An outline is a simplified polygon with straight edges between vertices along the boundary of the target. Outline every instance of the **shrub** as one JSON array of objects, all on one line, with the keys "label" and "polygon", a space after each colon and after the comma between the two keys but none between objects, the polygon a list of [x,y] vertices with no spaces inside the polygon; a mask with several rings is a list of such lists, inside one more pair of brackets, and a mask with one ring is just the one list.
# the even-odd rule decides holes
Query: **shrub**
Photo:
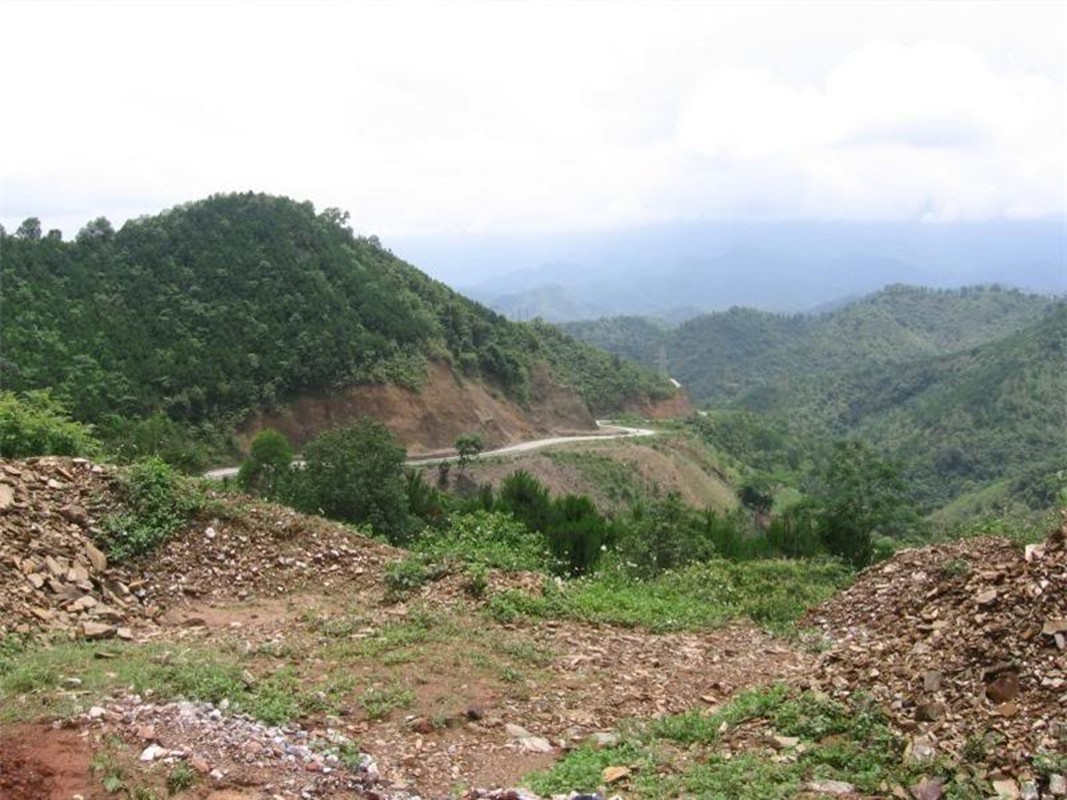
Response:
[{"label": "shrub", "polygon": [[485,449],[485,442],[481,434],[475,432],[461,435],[455,441],[455,447],[459,455],[458,464],[462,470]]},{"label": "shrub", "polygon": [[304,510],[348,522],[370,524],[374,530],[385,534],[394,542],[402,540],[406,532],[408,520],[408,506],[403,472],[406,453],[389,430],[375,420],[363,418],[354,424],[324,433],[308,444],[304,452],[305,468],[299,472],[292,501]]},{"label": "shrub", "polygon": [[554,556],[564,572],[571,576],[583,575],[593,570],[610,538],[610,531],[606,521],[586,496],[567,495],[552,502],[550,513],[550,520],[545,533]]},{"label": "shrub", "polygon": [[247,491],[255,491],[268,497],[275,497],[281,485],[287,479],[293,462],[293,450],[287,439],[280,432],[270,429],[265,429],[256,436],[252,443],[248,458],[242,463],[238,475],[238,484]]},{"label": "shrub", "polygon": [[104,520],[103,540],[110,556],[116,560],[123,560],[149,552],[184,525],[203,505],[203,496],[190,479],[183,478],[159,458],[154,457],[132,465],[120,480],[127,511],[111,515]]},{"label": "shrub", "polygon": [[0,456],[7,458],[21,458],[40,455],[64,455],[68,456],[91,455],[99,452],[99,445],[93,437],[91,427],[72,420],[66,407],[52,396],[48,390],[26,392],[20,395],[8,391],[0,392]]},{"label": "shrub", "polygon": [[532,530],[541,531],[546,530],[550,517],[550,503],[548,489],[526,470],[519,470],[506,478],[500,486],[496,502],[499,509],[510,513]]}]

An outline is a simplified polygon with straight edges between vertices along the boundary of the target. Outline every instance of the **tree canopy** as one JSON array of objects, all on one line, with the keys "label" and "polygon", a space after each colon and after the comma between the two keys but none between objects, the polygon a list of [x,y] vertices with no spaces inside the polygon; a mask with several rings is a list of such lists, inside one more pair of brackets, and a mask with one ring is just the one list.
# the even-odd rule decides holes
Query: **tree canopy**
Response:
[{"label": "tree canopy", "polygon": [[573,385],[602,407],[671,390],[649,371],[630,364],[620,375],[608,357],[553,331],[514,323],[458,294],[393,255],[374,238],[353,235],[345,213],[332,208],[317,214],[312,204],[261,194],[246,193],[216,196],[126,223],[118,231],[103,217],[88,222],[72,243],[40,235],[40,221],[27,220],[13,237],[1,233],[3,294],[0,298],[0,370],[5,388],[18,391],[50,387],[79,420],[98,421],[110,416],[143,417],[161,411],[177,421],[231,420],[254,408],[267,407],[306,391],[327,391],[345,384],[395,382],[417,387],[428,359],[448,359],[468,378],[487,381],[520,401],[528,395],[531,369],[535,362],[549,362],[558,379]]}]

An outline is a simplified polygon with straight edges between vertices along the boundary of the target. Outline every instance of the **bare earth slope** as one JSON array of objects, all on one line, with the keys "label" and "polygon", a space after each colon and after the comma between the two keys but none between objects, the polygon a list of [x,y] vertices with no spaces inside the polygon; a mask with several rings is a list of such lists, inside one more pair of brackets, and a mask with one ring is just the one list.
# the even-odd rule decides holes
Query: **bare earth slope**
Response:
[{"label": "bare earth slope", "polygon": [[393,384],[353,386],[328,395],[305,395],[288,404],[279,411],[258,413],[243,426],[242,435],[248,442],[265,427],[282,431],[297,448],[326,429],[349,422],[360,416],[370,416],[385,424],[413,455],[450,448],[459,434],[480,431],[490,446],[497,447],[561,432],[596,430],[596,424],[590,412],[575,392],[556,383],[543,366],[536,368],[531,377],[531,397],[527,407],[522,407],[479,382],[462,380],[447,362],[433,362],[428,367],[424,384],[418,391]]},{"label": "bare earth slope", "polygon": [[[28,722],[59,717],[80,732],[89,752],[119,760],[130,783],[159,787],[176,763],[190,764],[198,778],[198,799],[327,797],[441,798],[467,787],[508,787],[589,737],[607,737],[622,720],[717,705],[745,686],[805,673],[813,658],[745,623],[708,633],[664,635],[569,622],[498,624],[482,611],[485,600],[465,593],[463,575],[446,576],[399,601],[391,596],[383,574],[403,553],[336,524],[299,515],[278,506],[221,499],[214,509],[142,561],[119,567],[86,555],[104,516],[120,506],[110,470],[70,459],[45,458],[1,463],[0,607],[3,630],[83,642],[62,674],[36,675],[32,694],[1,698],[0,742],[22,735],[24,728],[4,728],[4,718]],[[240,678],[211,703],[132,694],[129,675],[152,671],[163,682],[203,667]],[[56,745],[49,733],[31,748],[0,747],[0,776],[15,769],[57,774],[58,764],[47,762]],[[37,783],[11,800],[98,796],[101,777],[88,773],[53,785]],[[298,704],[297,720],[276,728],[254,720],[253,687],[283,691],[273,702]],[[509,588],[540,594],[541,576],[492,574],[485,597]]]}]

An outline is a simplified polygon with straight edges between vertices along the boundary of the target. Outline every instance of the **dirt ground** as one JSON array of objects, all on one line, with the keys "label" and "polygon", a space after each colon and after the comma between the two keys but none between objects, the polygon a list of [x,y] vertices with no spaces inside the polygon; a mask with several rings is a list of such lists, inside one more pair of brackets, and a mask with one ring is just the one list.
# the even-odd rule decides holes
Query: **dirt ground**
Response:
[{"label": "dirt ground", "polygon": [[[638,631],[557,621],[528,624],[495,624],[452,595],[454,588],[443,584],[404,604],[389,606],[363,593],[304,594],[251,602],[189,602],[169,610],[151,644],[181,651],[244,652],[251,671],[264,677],[281,668],[294,670],[301,684],[347,686],[339,708],[300,719],[303,737],[337,732],[372,757],[381,778],[375,789],[380,797],[448,798],[468,789],[517,786],[531,770],[547,767],[570,748],[591,737],[608,736],[624,719],[680,712],[693,707],[713,709],[740,689],[799,674],[810,668],[811,657],[749,625],[736,625],[705,634],[651,634]],[[81,797],[91,800],[108,796],[88,764],[106,743],[133,785],[156,786],[163,798],[164,765],[138,762],[138,754],[151,742],[175,752],[204,772],[193,789],[177,796],[193,798],[301,797],[301,793],[337,799],[372,795],[333,774],[334,783],[269,760],[252,762],[222,720],[195,727],[179,721],[167,708],[133,704],[119,687],[111,696],[84,699],[108,711],[94,721],[78,715],[67,729],[43,724],[4,728],[0,779],[4,800]],[[357,700],[371,690],[388,691],[403,686],[408,701],[376,719]],[[534,743],[514,734],[519,725]]]},{"label": "dirt ground", "polygon": [[89,733],[76,729],[58,728],[48,724],[25,724],[0,728],[0,796],[5,800],[70,800],[76,794],[87,800],[100,800],[108,796],[100,783],[91,773],[90,762],[93,748]]}]

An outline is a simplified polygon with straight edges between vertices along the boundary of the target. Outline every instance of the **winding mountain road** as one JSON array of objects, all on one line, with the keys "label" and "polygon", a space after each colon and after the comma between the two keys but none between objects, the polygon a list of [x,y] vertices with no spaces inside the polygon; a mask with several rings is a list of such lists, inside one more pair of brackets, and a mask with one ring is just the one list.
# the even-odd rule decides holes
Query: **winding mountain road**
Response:
[{"label": "winding mountain road", "polygon": [[[601,432],[593,434],[588,434],[548,437],[520,443],[482,452],[479,457],[510,454],[532,451],[556,445],[586,441],[599,441],[625,438],[651,436],[656,434],[655,430],[644,428],[634,428],[611,424],[609,421],[596,420]],[[434,464],[457,461],[458,455],[430,456],[409,458],[406,463],[413,466]],[[240,467],[226,467],[216,469],[203,473],[203,477],[218,480],[235,477]]]}]

